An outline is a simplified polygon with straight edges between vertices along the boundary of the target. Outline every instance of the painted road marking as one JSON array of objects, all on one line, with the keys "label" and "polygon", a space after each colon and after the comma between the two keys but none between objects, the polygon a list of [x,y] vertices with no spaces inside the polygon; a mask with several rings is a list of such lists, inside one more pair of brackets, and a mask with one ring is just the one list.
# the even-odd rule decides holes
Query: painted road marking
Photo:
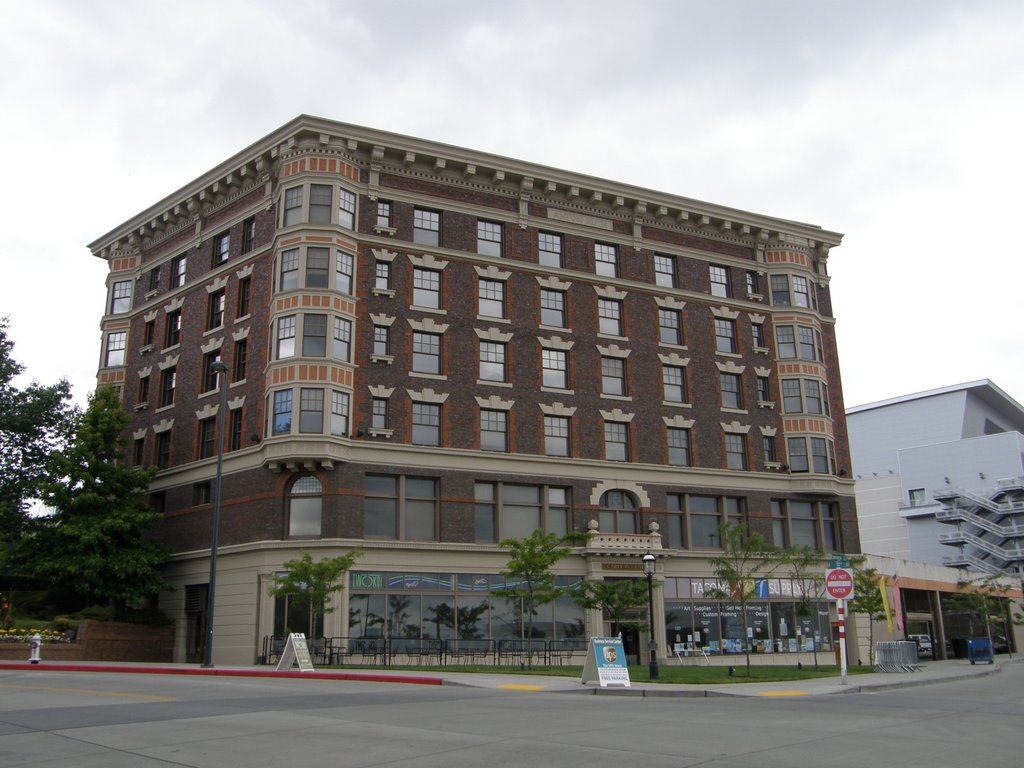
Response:
[{"label": "painted road marking", "polygon": [[762,697],[797,697],[810,695],[810,693],[798,691],[782,691],[778,692],[764,692],[757,694]]},{"label": "painted road marking", "polygon": [[542,686],[518,685],[512,684],[497,686],[499,690],[533,691],[541,691],[545,688]]},{"label": "painted road marking", "polygon": [[120,692],[109,692],[83,689],[48,687],[0,684],[0,688],[30,691],[53,692],[59,693],[76,694],[105,697],[125,698],[148,701],[169,702],[178,700],[172,697]]}]

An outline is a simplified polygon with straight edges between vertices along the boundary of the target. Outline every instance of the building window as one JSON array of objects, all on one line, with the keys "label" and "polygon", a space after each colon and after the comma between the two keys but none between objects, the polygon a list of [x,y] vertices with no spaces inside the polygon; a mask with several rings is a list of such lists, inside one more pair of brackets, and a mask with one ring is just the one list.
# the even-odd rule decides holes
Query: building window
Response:
[{"label": "building window", "polygon": [[213,241],[212,262],[212,266],[215,267],[227,261],[230,253],[230,232],[225,232],[214,237]]},{"label": "building window", "polygon": [[726,298],[730,296],[729,283],[729,269],[725,267],[714,265],[709,266],[710,289],[711,295]]},{"label": "building window", "polygon": [[244,277],[239,280],[236,304],[236,320],[250,315],[251,293],[251,277]]},{"label": "building window", "polygon": [[479,351],[479,376],[480,380],[503,382],[507,381],[506,362],[507,345],[503,343],[481,341]]},{"label": "building window", "polygon": [[310,184],[309,209],[309,222],[312,224],[331,224],[332,185]]},{"label": "building window", "polygon": [[749,467],[747,466],[746,443],[746,436],[741,434],[726,433],[725,436],[725,445],[726,465],[728,469],[735,470],[745,470]]},{"label": "building window", "polygon": [[678,366],[663,365],[663,380],[664,400],[669,402],[682,403],[688,402],[685,373],[685,368]]},{"label": "building window", "polygon": [[110,314],[120,314],[129,312],[131,308],[132,286],[132,280],[114,282],[111,289],[111,297]]},{"label": "building window", "polygon": [[775,436],[764,435],[762,438],[762,447],[764,462],[767,464],[774,464],[778,463],[776,444]]},{"label": "building window", "polygon": [[770,390],[770,381],[768,377],[762,376],[758,376],[756,380],[758,401],[762,403],[772,402]]},{"label": "building window", "polygon": [[156,439],[156,466],[160,469],[165,469],[169,467],[171,463],[171,432],[169,430],[157,434]]},{"label": "building window", "polygon": [[148,403],[150,395],[150,376],[144,376],[139,378],[139,384],[137,392],[137,398],[136,403],[140,405]]},{"label": "building window", "polygon": [[789,501],[787,504],[791,534],[793,545],[797,547],[807,546],[817,550],[819,546],[818,527],[815,517],[815,505],[811,502],[803,502]]},{"label": "building window", "polygon": [[780,359],[788,359],[797,357],[797,351],[795,336],[795,331],[793,326],[777,326],[776,330],[777,352]]},{"label": "building window", "polygon": [[798,352],[801,359],[811,360],[823,362],[822,346],[821,342],[820,333],[812,328],[804,326],[800,326],[798,336]]},{"label": "building window", "polygon": [[303,316],[302,357],[324,357],[327,353],[327,315],[319,314],[307,314]]},{"label": "building window", "polygon": [[790,471],[793,472],[809,472],[810,468],[808,457],[806,439],[802,437],[797,437],[793,438],[788,438],[787,443]]},{"label": "building window", "polygon": [[541,289],[540,294],[541,316],[541,325],[562,328],[566,327],[565,291]]},{"label": "building window", "polygon": [[909,489],[909,505],[913,507],[925,506],[927,502],[925,488]]},{"label": "building window", "polygon": [[293,396],[291,390],[281,390],[273,393],[273,414],[272,435],[288,434],[291,432],[292,414],[292,402]]},{"label": "building window", "polygon": [[414,243],[431,246],[439,246],[440,216],[439,212],[416,208],[414,212],[414,220],[413,239]]},{"label": "building window", "polygon": [[185,286],[186,276],[187,260],[186,256],[182,255],[172,259],[170,271],[170,289]]},{"label": "building window", "polygon": [[604,430],[605,459],[609,461],[629,461],[628,437],[628,423],[620,422],[605,421]]},{"label": "building window", "polygon": [[789,279],[787,275],[770,275],[771,298],[772,304],[778,306],[789,306],[791,302],[789,286]]},{"label": "building window", "polygon": [[298,278],[299,272],[299,253],[298,249],[289,249],[281,253],[280,277],[279,286],[279,291],[287,291],[297,289],[299,282]]},{"label": "building window", "polygon": [[345,189],[339,189],[339,226],[351,230],[355,228],[356,198],[355,194]]},{"label": "building window", "polygon": [[507,419],[507,411],[501,410],[480,409],[480,449],[487,451],[506,452],[508,448]]},{"label": "building window", "polygon": [[134,438],[132,449],[132,465],[136,467],[143,466],[145,455],[145,438]]},{"label": "building window", "polygon": [[602,384],[602,395],[626,396],[627,392],[625,372],[625,359],[607,357],[601,356]]},{"label": "building window", "polygon": [[655,281],[657,285],[672,288],[676,287],[676,276],[677,274],[675,257],[670,255],[655,254],[654,259]]},{"label": "building window", "polygon": [[162,371],[161,377],[161,386],[159,407],[163,408],[174,404],[176,385],[176,368],[172,367]]},{"label": "building window", "polygon": [[338,251],[336,255],[335,274],[335,289],[340,292],[352,295],[354,294],[354,258],[352,254],[342,251]]},{"label": "building window", "polygon": [[203,376],[202,383],[203,387],[202,392],[209,392],[218,389],[218,371],[214,369],[214,364],[220,362],[221,358],[220,350],[203,355]]},{"label": "building window", "polygon": [[746,285],[746,290],[748,297],[756,296],[759,295],[758,288],[757,273],[748,270],[745,277]]},{"label": "building window", "polygon": [[369,538],[432,541],[437,539],[437,481],[430,478],[384,476],[367,474],[365,480],[364,521],[364,537]]},{"label": "building window", "polygon": [[477,254],[495,257],[501,257],[502,253],[502,224],[494,222],[484,221],[478,221],[477,226]]},{"label": "building window", "polygon": [[385,356],[389,355],[389,326],[375,325],[373,331],[373,355]]},{"label": "building window", "polygon": [[570,456],[570,422],[569,417],[544,415],[544,450],[546,456]]},{"label": "building window", "polygon": [[376,218],[376,227],[390,228],[392,220],[392,206],[390,202],[382,201],[377,201]]},{"label": "building window", "polygon": [[441,374],[441,336],[437,334],[414,332],[413,337],[413,352],[412,371],[419,373],[434,374]]},{"label": "building window", "polygon": [[698,496],[694,495],[673,498],[670,494],[670,506],[681,510],[685,508],[689,526],[690,547],[699,549],[708,548],[715,549],[721,546],[720,530],[724,524],[742,525],[744,521],[741,499],[733,497]]},{"label": "building window", "polygon": [[441,272],[434,270],[415,268],[414,273],[413,305],[419,307],[432,308],[436,309],[441,307]]},{"label": "building window", "polygon": [[741,375],[729,373],[720,373],[720,383],[722,407],[733,409],[742,409]]},{"label": "building window", "polygon": [[105,359],[105,367],[123,366],[125,362],[126,350],[127,332],[121,331],[119,332],[112,332],[107,335],[107,343]]},{"label": "building window", "polygon": [[391,263],[378,260],[375,265],[375,277],[374,288],[380,290],[391,290]]},{"label": "building window", "polygon": [[322,289],[329,287],[329,270],[330,252],[328,248],[320,247],[307,247],[306,251],[305,272],[305,288]]},{"label": "building window", "polygon": [[299,433],[323,434],[324,408],[324,393],[322,389],[314,388],[300,388]]},{"label": "building window", "polygon": [[477,482],[474,489],[475,507],[475,540],[479,542],[497,541],[530,537],[537,529],[563,537],[569,531],[569,494],[566,488],[558,487]]},{"label": "building window", "polygon": [[810,284],[807,278],[800,276],[792,276],[793,304],[798,307],[802,307],[809,308],[813,306]]},{"label": "building window", "polygon": [[667,429],[668,463],[676,466],[691,466],[690,432],[690,429],[675,428],[669,427]]},{"label": "building window", "polygon": [[825,391],[825,385],[817,380],[805,379],[803,383],[804,385],[804,392],[806,412],[811,414],[830,415],[827,400],[827,395]]},{"label": "building window", "polygon": [[157,265],[149,271],[148,282],[148,287],[147,289],[149,292],[158,291],[160,287],[161,266]]},{"label": "building window", "polygon": [[594,247],[595,265],[595,270],[596,274],[605,276],[614,277],[618,277],[618,271],[617,248],[613,245],[599,243],[595,243]]},{"label": "building window", "polygon": [[799,413],[803,412],[803,405],[801,395],[800,379],[781,379],[781,387],[784,413]]},{"label": "building window", "polygon": [[373,398],[371,408],[371,427],[375,429],[389,429],[389,409],[388,404],[389,402],[387,398]]},{"label": "building window", "polygon": [[505,318],[505,301],[504,282],[480,279],[478,283],[478,314],[485,317]]},{"label": "building window", "polygon": [[812,437],[810,440],[811,465],[814,472],[820,474],[836,474],[834,450],[833,443],[825,438],[816,438]]},{"label": "building window", "polygon": [[735,321],[729,319],[715,318],[716,351],[722,353],[737,353]]},{"label": "building window", "polygon": [[180,309],[169,312],[166,316],[165,337],[165,348],[169,348],[179,344],[182,324],[182,313]]},{"label": "building window", "polygon": [[538,261],[540,265],[557,268],[561,268],[563,264],[562,259],[562,239],[561,235],[542,232],[538,232]]},{"label": "building window", "polygon": [[204,459],[212,457],[216,452],[216,420],[214,417],[198,421],[199,441],[199,459]]},{"label": "building window", "polygon": [[223,327],[225,319],[226,297],[225,290],[222,289],[209,294],[208,303],[207,330]]},{"label": "building window", "polygon": [[677,310],[660,308],[658,311],[659,323],[659,343],[679,346],[683,345],[683,339],[681,313]]},{"label": "building window", "polygon": [[621,491],[607,491],[600,497],[598,518],[600,531],[607,533],[624,533],[629,534],[636,533],[638,529],[637,512],[637,503],[631,494]]},{"label": "building window", "polygon": [[253,250],[255,244],[256,226],[256,222],[255,217],[251,217],[243,221],[242,228],[241,254],[245,254]]},{"label": "building window", "polygon": [[783,413],[805,413],[819,415],[830,415],[828,406],[826,385],[814,379],[782,379]]},{"label": "building window", "polygon": [[764,324],[754,322],[751,326],[752,331],[753,347],[760,349],[767,349],[767,345]]},{"label": "building window", "polygon": [[247,375],[247,339],[240,339],[234,343],[233,364],[234,364],[233,373],[233,381],[237,382],[244,381]]},{"label": "building window", "polygon": [[605,299],[599,299],[598,303],[599,325],[599,332],[606,335],[619,336],[623,336],[622,309],[622,302],[617,300]]},{"label": "building window", "polygon": [[193,484],[193,505],[196,506],[210,504],[212,500],[212,490],[210,481],[205,481]]},{"label": "building window", "polygon": [[412,428],[411,443],[415,445],[437,446],[441,444],[440,438],[441,424],[441,406],[438,404],[418,402],[414,402],[412,408]]},{"label": "building window", "polygon": [[298,478],[292,485],[288,497],[288,537],[321,537],[322,523],[322,487],[320,481],[312,475],[307,475]]},{"label": "building window", "polygon": [[287,189],[285,193],[283,219],[283,226],[287,227],[301,223],[302,210],[303,204],[303,188],[300,186]]},{"label": "building window", "polygon": [[283,317],[278,319],[277,340],[277,346],[276,359],[282,359],[288,358],[295,355],[296,331],[296,315]]},{"label": "building window", "polygon": [[244,423],[242,407],[230,412],[229,439],[228,451],[236,451],[241,448]]},{"label": "building window", "polygon": [[332,357],[337,360],[344,362],[349,362],[351,353],[351,333],[352,325],[351,321],[341,318],[334,318],[333,327],[332,352]]},{"label": "building window", "polygon": [[568,359],[568,352],[563,350],[542,349],[542,386],[551,388],[562,389],[568,389],[568,377],[567,373]]},{"label": "building window", "polygon": [[347,437],[349,434],[349,405],[350,399],[348,393],[332,390],[331,393],[331,416],[330,431],[331,435],[342,437]]},{"label": "building window", "polygon": [[156,330],[156,325],[155,320],[147,320],[144,325],[143,340],[143,346],[150,347],[154,342]]}]

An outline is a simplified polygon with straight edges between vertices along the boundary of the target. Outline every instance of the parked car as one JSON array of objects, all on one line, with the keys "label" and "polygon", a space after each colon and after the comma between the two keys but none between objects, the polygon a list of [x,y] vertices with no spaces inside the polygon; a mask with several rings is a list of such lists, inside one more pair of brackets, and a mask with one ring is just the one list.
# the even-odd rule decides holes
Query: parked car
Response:
[{"label": "parked car", "polygon": [[913,641],[917,644],[918,652],[918,656],[933,656],[933,646],[931,636],[924,634],[910,634],[907,639]]}]

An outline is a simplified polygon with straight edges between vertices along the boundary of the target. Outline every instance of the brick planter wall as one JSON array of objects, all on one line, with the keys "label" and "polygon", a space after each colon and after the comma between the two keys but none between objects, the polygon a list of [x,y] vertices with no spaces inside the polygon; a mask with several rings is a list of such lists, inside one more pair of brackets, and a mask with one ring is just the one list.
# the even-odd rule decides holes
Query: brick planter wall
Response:
[{"label": "brick planter wall", "polygon": [[[154,626],[87,620],[80,622],[76,642],[70,644],[56,643],[43,643],[41,650],[42,661],[68,662],[79,661],[116,661],[168,663],[173,661],[174,638],[174,625]],[[28,643],[0,643],[0,661],[28,661],[30,653]]]}]

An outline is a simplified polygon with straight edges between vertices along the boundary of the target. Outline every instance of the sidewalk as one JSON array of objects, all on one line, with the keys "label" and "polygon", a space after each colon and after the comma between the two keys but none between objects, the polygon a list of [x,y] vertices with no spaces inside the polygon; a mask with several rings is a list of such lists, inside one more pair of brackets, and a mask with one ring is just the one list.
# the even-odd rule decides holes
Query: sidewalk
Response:
[{"label": "sidewalk", "polygon": [[839,677],[768,683],[741,683],[717,685],[691,685],[648,683],[635,683],[629,688],[617,687],[601,688],[595,683],[581,684],[578,678],[535,675],[523,675],[405,670],[393,673],[363,669],[347,671],[335,669],[309,672],[291,671],[279,672],[269,667],[226,667],[202,668],[195,665],[90,662],[39,664],[0,662],[0,671],[83,672],[195,675],[212,676],[340,680],[425,685],[455,685],[513,691],[569,692],[600,695],[706,697],[718,696],[775,697],[793,697],[865,692],[922,685],[996,673],[1004,666],[1022,660],[1017,657],[1000,657],[992,664],[971,664],[966,660],[934,661],[923,663],[918,671],[907,673],[873,673],[849,675],[845,686]]}]

